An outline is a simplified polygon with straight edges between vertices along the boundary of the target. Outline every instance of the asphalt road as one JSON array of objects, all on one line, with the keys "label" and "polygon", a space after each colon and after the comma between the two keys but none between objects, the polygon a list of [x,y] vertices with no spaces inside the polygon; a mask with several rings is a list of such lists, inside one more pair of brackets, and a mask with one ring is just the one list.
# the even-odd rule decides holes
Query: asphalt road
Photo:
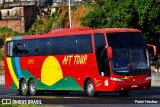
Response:
[{"label": "asphalt road", "polygon": [[[53,92],[45,92],[44,94],[36,96],[23,96],[19,95],[17,91],[13,90],[10,90],[6,89],[4,85],[0,85],[0,103],[6,103],[6,99],[9,100],[10,100],[11,104],[34,104],[53,105],[72,106],[80,106],[80,107],[84,106],[84,105],[89,107],[92,106],[105,106],[106,104],[111,106],[112,107],[138,107],[144,105],[142,106],[149,107],[159,107],[160,105],[160,87],[153,87],[149,90],[145,90],[131,91],[131,93],[126,97],[122,97],[117,93],[99,93],[98,97],[91,98],[86,95],[85,93],[81,92],[70,92],[66,93],[58,92],[51,93]],[[2,101],[3,100],[5,101]]]}]

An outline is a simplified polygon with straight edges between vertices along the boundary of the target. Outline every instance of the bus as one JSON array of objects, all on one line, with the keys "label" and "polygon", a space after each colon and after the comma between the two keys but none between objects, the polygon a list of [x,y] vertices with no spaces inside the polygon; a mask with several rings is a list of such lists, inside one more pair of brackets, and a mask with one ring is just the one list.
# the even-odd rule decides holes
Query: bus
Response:
[{"label": "bus", "polygon": [[114,28],[94,29],[86,27],[82,28],[67,28],[54,30],[50,32],[45,34],[24,36],[15,36],[6,38],[4,46],[5,81],[5,85],[7,89],[12,89],[17,90],[23,95],[36,95],[40,91],[82,91],[86,92],[90,97],[96,96],[98,92],[119,92],[119,94],[123,96],[127,96],[131,90],[145,90],[151,88],[151,73],[149,61],[149,55],[147,49],[147,45],[144,38],[143,34],[140,30],[136,29],[120,28]]}]

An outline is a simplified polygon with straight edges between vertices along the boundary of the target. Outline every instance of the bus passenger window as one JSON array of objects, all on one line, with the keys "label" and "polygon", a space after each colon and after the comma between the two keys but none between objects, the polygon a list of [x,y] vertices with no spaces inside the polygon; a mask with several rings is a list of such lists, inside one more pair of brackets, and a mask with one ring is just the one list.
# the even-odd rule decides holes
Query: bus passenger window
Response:
[{"label": "bus passenger window", "polygon": [[77,36],[67,36],[69,37],[65,37],[65,44],[68,44],[66,45],[65,46],[65,53],[69,54],[73,54],[77,53],[76,49],[77,51],[77,41],[76,43],[77,39]]},{"label": "bus passenger window", "polygon": [[16,56],[23,56],[24,54],[25,49],[24,51],[24,49],[25,45],[23,41],[14,41],[13,45],[14,43],[13,50],[13,55]]},{"label": "bus passenger window", "polygon": [[38,43],[37,48],[38,46],[38,53],[36,54],[41,55],[47,55],[51,53],[49,53],[50,49],[49,50],[50,46],[50,39],[48,38],[45,38],[41,39],[37,39]]},{"label": "bus passenger window", "polygon": [[[33,40],[27,40],[23,41],[25,42],[25,53],[24,51],[25,55],[26,56],[33,56],[37,54],[36,51],[36,39],[31,39]],[[37,51],[38,51],[38,50],[37,49]]]},{"label": "bus passenger window", "polygon": [[7,45],[7,56],[13,56],[13,42],[8,42]]},{"label": "bus passenger window", "polygon": [[89,34],[84,35],[86,36],[77,36],[77,47],[78,51],[77,49],[78,52],[76,53],[92,53],[92,44],[91,35]]},{"label": "bus passenger window", "polygon": [[67,46],[65,43],[65,37],[57,37],[59,38],[54,37],[56,38],[51,38],[51,44],[50,53],[53,54],[64,54],[64,46],[66,45]]}]

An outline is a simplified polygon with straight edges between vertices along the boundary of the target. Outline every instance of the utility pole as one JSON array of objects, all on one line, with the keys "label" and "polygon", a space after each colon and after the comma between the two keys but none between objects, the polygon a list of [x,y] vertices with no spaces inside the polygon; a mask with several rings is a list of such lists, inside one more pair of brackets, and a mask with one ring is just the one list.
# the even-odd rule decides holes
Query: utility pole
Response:
[{"label": "utility pole", "polygon": [[68,0],[69,12],[69,18],[70,28],[72,28],[72,24],[71,15],[71,9],[70,0]]}]

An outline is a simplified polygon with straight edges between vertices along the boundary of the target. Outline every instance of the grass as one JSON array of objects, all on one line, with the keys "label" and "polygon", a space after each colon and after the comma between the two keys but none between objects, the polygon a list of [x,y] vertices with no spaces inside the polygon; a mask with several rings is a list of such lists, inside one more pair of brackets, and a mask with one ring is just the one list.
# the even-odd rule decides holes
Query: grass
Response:
[{"label": "grass", "polygon": [[0,75],[3,74],[3,70],[2,72],[3,68],[3,48],[0,48]]},{"label": "grass", "polygon": [[22,104],[23,105],[19,104],[15,105],[17,104],[0,104],[0,107],[38,107],[38,105],[32,105]]}]

